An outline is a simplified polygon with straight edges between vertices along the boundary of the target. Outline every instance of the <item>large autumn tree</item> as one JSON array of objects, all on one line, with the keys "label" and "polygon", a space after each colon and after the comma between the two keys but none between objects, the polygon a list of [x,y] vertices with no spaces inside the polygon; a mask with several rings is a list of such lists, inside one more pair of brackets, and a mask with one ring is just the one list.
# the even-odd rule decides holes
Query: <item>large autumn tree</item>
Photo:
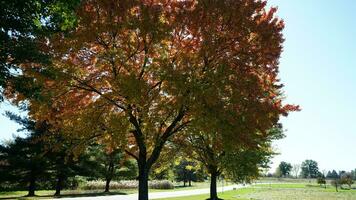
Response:
[{"label": "large autumn tree", "polygon": [[[110,134],[128,142],[125,152],[137,160],[139,171],[139,200],[148,200],[148,174],[153,165],[158,159],[165,146],[173,137],[177,136],[194,121],[203,118],[198,123],[206,122],[215,132],[240,141],[257,130],[262,135],[278,118],[280,114],[286,114],[295,107],[282,104],[281,84],[277,78],[278,72],[278,61],[282,48],[282,36],[283,22],[274,16],[275,9],[266,10],[266,1],[258,0],[102,0],[84,0],[77,11],[78,26],[75,30],[43,40],[42,47],[52,58],[53,65],[49,67],[27,64],[20,65],[24,76],[33,76],[41,88],[40,98],[30,99],[29,104],[31,117],[37,120],[46,120],[56,127],[72,127],[76,124],[81,124],[94,112],[96,116],[103,119],[94,124],[92,129],[85,129],[78,135],[84,139],[91,139],[103,136],[102,131],[107,132],[107,128],[118,131]],[[216,110],[219,114],[219,120],[212,120]],[[22,99],[20,94],[11,97]],[[98,135],[92,132],[98,130]],[[226,146],[233,146],[227,142]]]}]

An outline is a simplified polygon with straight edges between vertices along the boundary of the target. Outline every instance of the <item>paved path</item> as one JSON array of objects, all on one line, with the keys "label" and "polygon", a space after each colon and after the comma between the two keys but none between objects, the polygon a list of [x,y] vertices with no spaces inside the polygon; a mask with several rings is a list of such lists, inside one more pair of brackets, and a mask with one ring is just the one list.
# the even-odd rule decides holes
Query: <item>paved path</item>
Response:
[{"label": "paved path", "polygon": [[[149,199],[157,199],[161,198],[178,197],[189,196],[194,195],[207,194],[211,191],[210,190],[209,188],[206,188],[202,189],[182,190],[181,191],[161,192],[157,192],[149,193]],[[110,200],[137,200],[138,198],[138,194],[130,194],[128,195],[120,195],[104,196],[86,197],[66,198],[62,198],[59,200],[97,200],[101,199]],[[245,186],[241,185],[229,185],[231,186],[219,187],[217,188],[218,192],[220,192],[247,187],[248,185]]]}]

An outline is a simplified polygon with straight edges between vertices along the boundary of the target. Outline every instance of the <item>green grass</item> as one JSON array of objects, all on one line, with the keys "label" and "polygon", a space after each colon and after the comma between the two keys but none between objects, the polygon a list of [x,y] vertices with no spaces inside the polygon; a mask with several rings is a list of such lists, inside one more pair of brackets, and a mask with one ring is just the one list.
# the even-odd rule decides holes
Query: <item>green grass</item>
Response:
[{"label": "green grass", "polygon": [[[293,182],[289,180],[282,181],[280,182],[268,180],[263,184],[259,184],[252,187],[230,191],[226,191],[223,193],[219,193],[219,197],[226,200],[339,200],[356,200],[356,190],[339,190],[339,193],[335,192],[335,188],[328,185],[326,189],[314,183],[307,180],[300,180]],[[129,190],[113,190],[109,193],[104,193],[100,191],[72,190],[66,190],[62,191],[62,197],[84,197],[93,196],[116,195],[123,195],[135,193],[138,191],[134,189]],[[24,197],[27,193],[26,191],[0,192],[0,199],[22,199],[31,200],[29,199],[53,198],[54,190],[41,190],[36,192],[37,197],[32,197],[30,198]],[[182,187],[182,184],[177,184],[175,189],[169,190],[163,190],[151,189],[150,192],[175,191],[196,189],[209,187],[209,182],[204,182],[202,183],[193,183],[193,187]],[[187,197],[161,199],[162,200],[204,200],[208,198],[210,194],[205,194],[203,195],[199,195]],[[228,185],[225,182],[224,185]],[[352,186],[356,188],[356,185]],[[220,182],[219,186],[221,186]]]},{"label": "green grass", "polygon": [[[136,190],[112,190],[112,191],[108,193],[104,193],[103,191],[95,190],[87,191],[89,190],[63,190],[61,193],[61,197],[79,197],[98,196],[119,195],[125,195],[129,194],[136,193]],[[27,195],[27,191],[14,191],[0,192],[0,199],[24,199],[28,200],[33,199],[38,199],[45,198],[47,199],[53,197],[53,195],[55,191],[53,190],[38,190],[35,197],[24,197]]]},{"label": "green grass", "polygon": [[[193,182],[191,187],[185,187],[184,188],[183,183],[181,183],[175,184],[175,187],[173,191],[186,190],[200,189],[205,188],[209,188],[210,186],[210,182],[206,181],[207,182]],[[217,183],[217,187],[226,186],[234,184],[235,183],[229,182],[224,181],[224,183],[220,182]],[[160,190],[163,191],[168,191],[166,190]]]},{"label": "green grass", "polygon": [[[251,187],[232,191],[228,191],[223,193],[219,193],[219,198],[226,200],[340,200],[356,200],[356,190],[339,190],[339,192],[335,192],[335,189],[329,185],[326,189],[317,185],[312,185],[299,183],[295,183],[287,184],[283,183],[281,184],[272,184],[258,185]],[[171,198],[161,199],[159,200],[204,200],[210,197],[207,193],[204,195],[198,195],[186,197]]]},{"label": "green grass", "polygon": [[[126,190],[113,190],[112,189],[110,193],[105,193],[101,190],[63,190],[61,193],[61,197],[79,197],[94,196],[117,195],[124,195],[128,194],[137,193],[137,189],[128,189]],[[37,199],[53,197],[53,195],[55,191],[53,190],[39,190],[37,191],[36,192],[36,197],[25,197],[23,196],[27,195],[27,191],[13,191],[1,192],[0,190],[0,200],[3,199]],[[174,189],[150,189],[150,192],[164,192],[186,190],[191,190],[195,189],[208,188],[210,184],[209,182],[194,182],[193,181],[192,186],[188,187],[190,186],[183,187],[183,183],[176,183]],[[224,182],[224,186],[229,185],[233,184],[231,183]],[[218,182],[218,186],[222,186],[222,182]]]}]

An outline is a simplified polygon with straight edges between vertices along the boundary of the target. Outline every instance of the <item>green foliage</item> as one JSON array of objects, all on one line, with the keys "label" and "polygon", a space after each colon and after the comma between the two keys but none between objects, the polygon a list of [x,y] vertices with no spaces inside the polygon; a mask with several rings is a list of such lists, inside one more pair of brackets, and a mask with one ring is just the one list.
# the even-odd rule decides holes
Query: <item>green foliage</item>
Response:
[{"label": "green foliage", "polygon": [[[25,77],[18,77],[21,72],[19,69],[19,65],[34,63],[46,65],[49,64],[50,60],[47,54],[39,48],[44,38],[49,36],[53,33],[70,29],[74,27],[76,19],[74,12],[75,7],[79,4],[80,0],[73,0],[69,1],[59,0],[48,1],[40,0],[4,0],[0,2],[0,39],[1,43],[0,50],[0,101],[3,100],[3,89],[10,86],[14,91],[19,90],[28,94],[35,92],[37,88],[30,84],[18,84],[19,82],[28,81]],[[30,66],[27,70],[31,70]],[[32,81],[35,86],[36,84]]]},{"label": "green foliage", "polygon": [[354,182],[352,178],[352,174],[350,173],[343,173],[342,175],[341,173],[340,180],[340,184],[344,184],[348,185],[351,190],[351,186]]},{"label": "green foliage", "polygon": [[301,174],[303,178],[317,178],[319,173],[318,163],[316,161],[312,160],[305,160],[301,165]]},{"label": "green foliage", "polygon": [[35,188],[37,183],[40,179],[44,179],[48,174],[47,170],[49,165],[48,159],[44,158],[43,153],[44,145],[39,143],[35,143],[35,137],[22,138],[18,137],[12,141],[4,145],[0,145],[0,168],[1,174],[0,178],[1,182],[7,181],[14,184],[14,187],[25,188],[28,186],[29,196],[34,195]]},{"label": "green foliage", "polygon": [[328,171],[326,178],[333,179],[338,179],[339,177],[338,173],[334,170],[332,172]]},{"label": "green foliage", "polygon": [[123,159],[123,152],[120,151],[122,150],[116,149],[108,152],[105,148],[105,147],[106,146],[102,145],[92,144],[94,145],[89,146],[87,153],[94,166],[90,167],[92,168],[92,172],[91,177],[105,179],[110,177],[111,179],[115,178],[118,174],[120,167],[120,163]]},{"label": "green foliage", "polygon": [[117,176],[119,180],[133,180],[137,179],[138,173],[137,161],[134,159],[126,159],[123,164],[120,168],[118,172]]},{"label": "green foliage", "polygon": [[326,183],[325,176],[324,175],[320,175],[319,177],[318,175],[317,182],[319,185],[325,185]]},{"label": "green foliage", "polygon": [[185,187],[187,182],[189,183],[189,186],[191,186],[191,182],[194,181],[198,181],[197,173],[199,168],[199,167],[198,163],[190,159],[185,159],[183,158],[179,160],[178,161],[174,167],[175,180],[179,182],[183,182]]},{"label": "green foliage", "polygon": [[291,169],[292,169],[292,165],[289,163],[282,161],[279,165],[278,167],[280,171],[280,175],[284,177],[288,177],[286,176],[290,175]]},{"label": "green foliage", "polygon": [[243,150],[232,152],[226,152],[223,163],[227,177],[231,179],[235,182],[249,182],[253,180],[258,178],[261,168],[267,168],[268,164],[273,153],[264,149],[258,150]]},{"label": "green foliage", "polygon": [[[36,122],[24,117],[19,116],[9,112],[6,112],[8,117],[23,127],[19,130],[28,132],[28,137],[22,138],[18,137],[1,147],[0,170],[8,176],[3,176],[3,180],[13,184],[9,189],[18,187],[17,188],[23,189],[25,185],[31,185],[28,189],[33,191],[37,188],[44,189],[56,189],[56,193],[58,196],[63,188],[73,188],[77,186],[76,175],[81,175],[85,173],[89,163],[87,155],[81,155],[75,159],[71,151],[72,141],[68,141],[63,138],[61,134],[50,132],[50,127],[48,123],[44,122]],[[20,186],[16,184],[20,182]],[[23,175],[23,180],[20,179]],[[19,174],[21,174],[19,179]]]}]

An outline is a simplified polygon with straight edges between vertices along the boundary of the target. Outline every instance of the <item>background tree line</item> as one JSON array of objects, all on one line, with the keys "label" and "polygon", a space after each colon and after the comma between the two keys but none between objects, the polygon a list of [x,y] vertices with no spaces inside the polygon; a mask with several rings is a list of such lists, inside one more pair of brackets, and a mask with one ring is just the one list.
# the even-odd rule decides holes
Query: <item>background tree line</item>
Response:
[{"label": "background tree line", "polygon": [[356,179],[356,169],[348,172],[342,170],[337,172],[336,170],[326,171],[320,171],[317,162],[313,160],[305,160],[300,164],[296,164],[292,165],[292,164],[284,161],[280,162],[280,163],[276,170],[274,174],[268,173],[266,175],[271,177],[284,178],[297,178],[312,179],[316,179],[318,184],[326,186],[328,179],[331,185],[335,186],[336,191],[343,185],[347,185],[351,190],[351,186]]}]

